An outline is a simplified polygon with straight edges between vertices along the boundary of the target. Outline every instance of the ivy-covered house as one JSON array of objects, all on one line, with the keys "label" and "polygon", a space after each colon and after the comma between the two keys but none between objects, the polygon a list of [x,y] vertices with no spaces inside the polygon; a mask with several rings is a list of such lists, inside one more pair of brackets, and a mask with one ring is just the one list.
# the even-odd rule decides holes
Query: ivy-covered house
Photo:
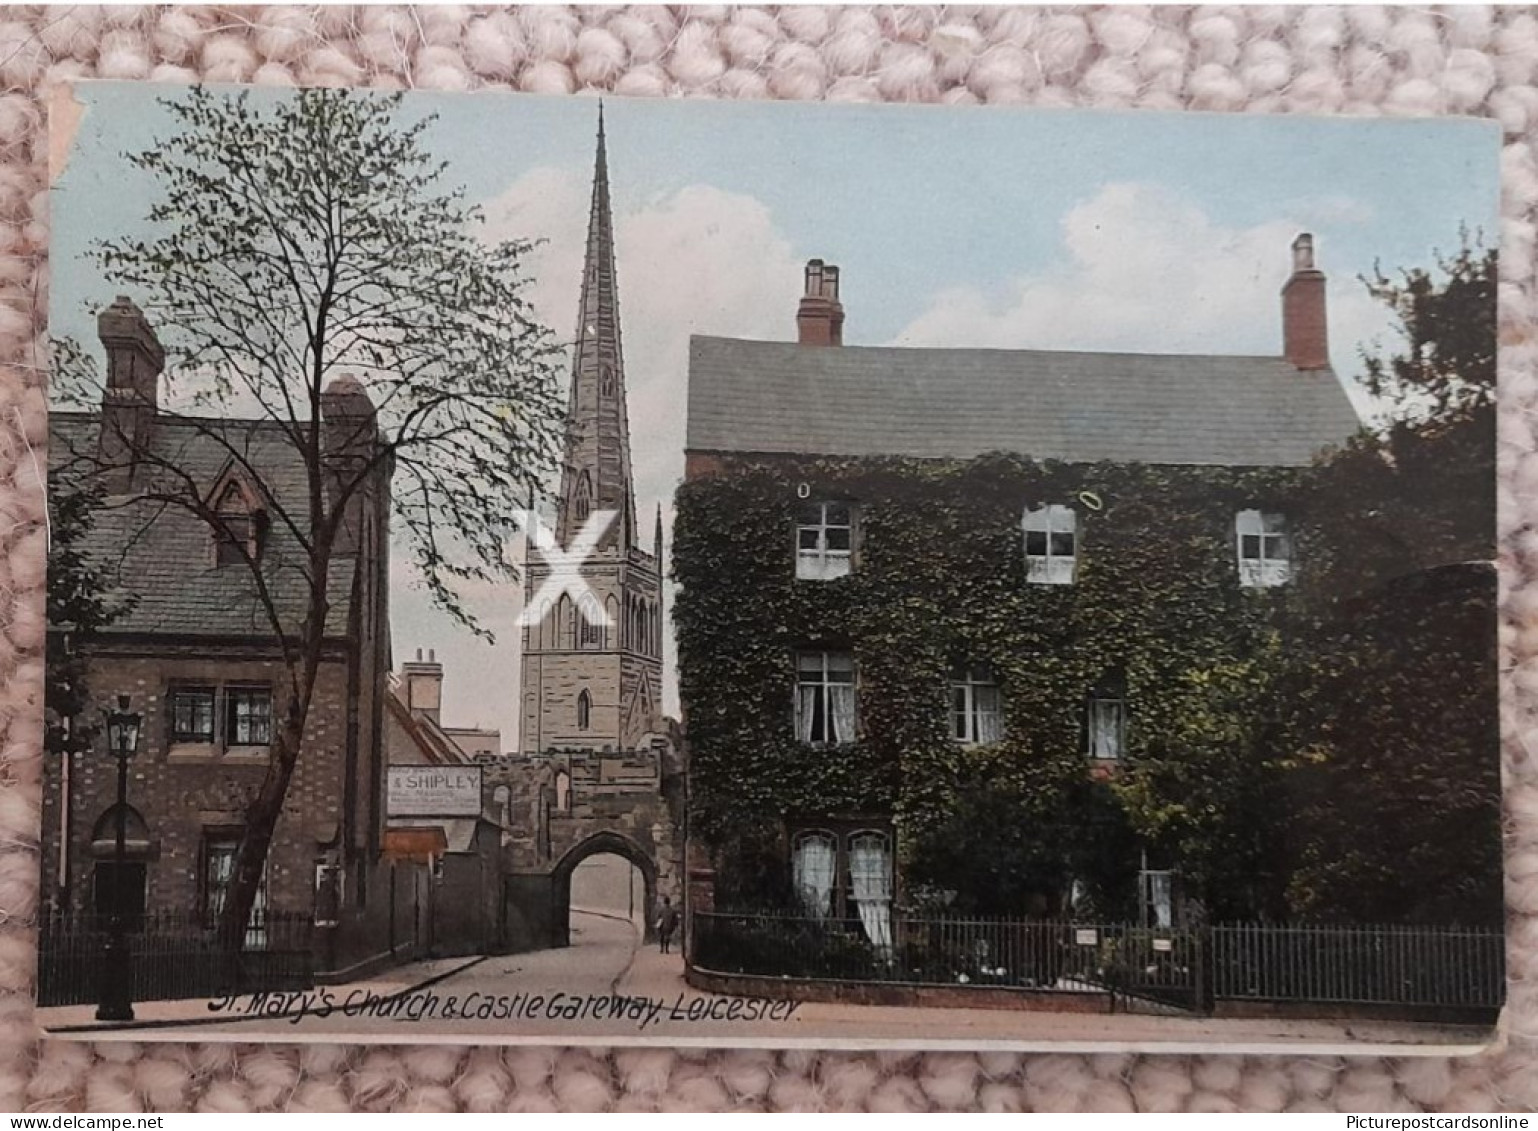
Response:
[{"label": "ivy-covered house", "polygon": [[694,337],[690,353],[685,480],[679,492],[674,559],[680,683],[690,761],[691,827],[716,907],[775,906],[861,924],[872,945],[888,945],[894,908],[1016,915],[1079,913],[1168,925],[1204,906],[1210,914],[1251,914],[1269,814],[1265,700],[1299,560],[1291,525],[1301,477],[1322,450],[1343,444],[1361,425],[1328,361],[1325,283],[1307,234],[1293,242],[1293,271],[1282,292],[1281,352],[1265,357],[845,346],[838,268],[811,260],[794,343]]}]

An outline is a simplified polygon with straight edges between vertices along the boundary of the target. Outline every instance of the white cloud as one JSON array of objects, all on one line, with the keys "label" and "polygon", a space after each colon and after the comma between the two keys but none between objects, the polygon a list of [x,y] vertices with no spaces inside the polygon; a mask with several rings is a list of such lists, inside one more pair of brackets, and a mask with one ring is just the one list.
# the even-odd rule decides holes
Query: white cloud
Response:
[{"label": "white cloud", "polygon": [[[1038,274],[1018,276],[998,293],[972,287],[951,288],[936,294],[929,307],[898,334],[893,344],[1115,351],[1275,355],[1281,352],[1280,289],[1290,269],[1289,245],[1302,226],[1319,216],[1289,217],[1246,228],[1223,226],[1189,201],[1156,184],[1112,183],[1064,215],[1061,228],[1065,253],[1059,264]],[[1358,345],[1383,332],[1389,321],[1349,271],[1330,269],[1328,242],[1319,246],[1320,262],[1329,277],[1328,297],[1332,355],[1337,371],[1349,379],[1359,371]],[[1336,216],[1351,215],[1349,200],[1314,202]],[[1347,386],[1360,411],[1368,407],[1367,397],[1351,383]]]}]

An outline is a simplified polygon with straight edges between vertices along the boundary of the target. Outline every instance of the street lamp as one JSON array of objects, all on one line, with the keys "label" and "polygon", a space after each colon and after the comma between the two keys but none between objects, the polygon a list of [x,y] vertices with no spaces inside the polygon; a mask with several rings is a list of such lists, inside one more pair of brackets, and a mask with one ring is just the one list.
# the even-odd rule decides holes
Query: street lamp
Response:
[{"label": "street lamp", "polygon": [[111,887],[112,903],[96,1019],[100,1021],[130,1021],[134,1019],[129,947],[126,935],[126,906],[128,891],[126,880],[126,855],[127,773],[129,761],[137,751],[142,716],[129,710],[129,695],[119,694],[116,711],[104,711],[109,753],[116,758],[118,768],[115,831],[114,873]]}]

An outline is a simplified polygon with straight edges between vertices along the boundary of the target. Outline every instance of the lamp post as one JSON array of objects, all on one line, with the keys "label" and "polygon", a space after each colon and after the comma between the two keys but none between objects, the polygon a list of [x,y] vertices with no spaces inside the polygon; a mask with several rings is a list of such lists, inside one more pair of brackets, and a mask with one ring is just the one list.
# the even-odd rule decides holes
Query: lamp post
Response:
[{"label": "lamp post", "polygon": [[139,740],[141,716],[129,710],[129,695],[119,694],[115,711],[104,711],[109,751],[117,760],[117,796],[115,823],[114,875],[111,890],[112,903],[96,1019],[100,1021],[130,1021],[134,1019],[129,947],[127,939],[126,906],[128,887],[126,880],[126,803],[128,763],[136,752]]}]

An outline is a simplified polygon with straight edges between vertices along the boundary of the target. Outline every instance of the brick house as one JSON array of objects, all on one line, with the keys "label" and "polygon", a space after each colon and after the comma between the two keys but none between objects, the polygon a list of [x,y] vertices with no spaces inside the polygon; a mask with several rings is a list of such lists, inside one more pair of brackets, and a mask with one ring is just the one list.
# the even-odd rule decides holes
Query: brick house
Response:
[{"label": "brick house", "polygon": [[[680,669],[691,786],[691,906],[785,899],[811,915],[857,921],[875,947],[890,946],[893,905],[918,898],[919,879],[906,873],[929,796],[970,760],[987,792],[992,768],[1028,775],[1059,766],[1063,789],[1120,775],[1143,747],[1170,687],[1192,673],[1134,642],[1180,634],[1186,594],[1263,631],[1268,601],[1295,580],[1284,484],[1361,425],[1328,360],[1325,281],[1307,233],[1292,244],[1293,270],[1282,292],[1282,352],[1270,357],[844,346],[839,268],[810,261],[793,343],[702,337],[691,339],[685,473],[674,536]],[[1180,917],[1181,860],[1159,845],[1121,844],[1103,885],[1129,914],[1163,927]],[[1156,545],[1182,597],[1144,596],[1140,576],[1150,553],[1130,535],[1166,504],[1181,510]],[[1049,914],[1071,909],[1085,883],[1069,868],[1006,913]],[[1245,652],[1214,627],[1210,638],[1237,664]],[[989,763],[986,752],[1004,745],[1010,757]]]},{"label": "brick house", "polygon": [[[121,878],[131,910],[195,912],[211,922],[221,905],[249,802],[268,771],[272,741],[290,691],[277,633],[297,630],[309,587],[297,534],[276,508],[303,530],[309,483],[303,456],[278,420],[211,419],[167,411],[161,404],[162,347],[141,310],[121,297],[98,317],[107,375],[100,411],[52,413],[49,457],[53,491],[96,485],[105,489],[84,551],[119,594],[133,599],[129,611],[92,639],[73,643],[88,656],[86,681],[94,703],[81,722],[91,724],[122,695],[142,718],[141,738],[129,772],[126,875],[114,877],[116,769],[99,736],[94,750],[46,766],[42,842],[44,898],[58,912],[101,911]],[[390,471],[384,462],[348,500],[327,585],[331,605],[316,688],[298,760],[270,850],[258,907],[309,916],[321,899],[354,907],[366,898],[384,830],[384,696],[390,665],[388,602]],[[321,397],[323,459],[351,460],[377,435],[373,406],[359,383],[346,377],[335,380]],[[194,487],[221,521],[220,533],[194,513],[142,499],[165,476]],[[257,587],[247,560],[259,560],[265,586]]]}]

